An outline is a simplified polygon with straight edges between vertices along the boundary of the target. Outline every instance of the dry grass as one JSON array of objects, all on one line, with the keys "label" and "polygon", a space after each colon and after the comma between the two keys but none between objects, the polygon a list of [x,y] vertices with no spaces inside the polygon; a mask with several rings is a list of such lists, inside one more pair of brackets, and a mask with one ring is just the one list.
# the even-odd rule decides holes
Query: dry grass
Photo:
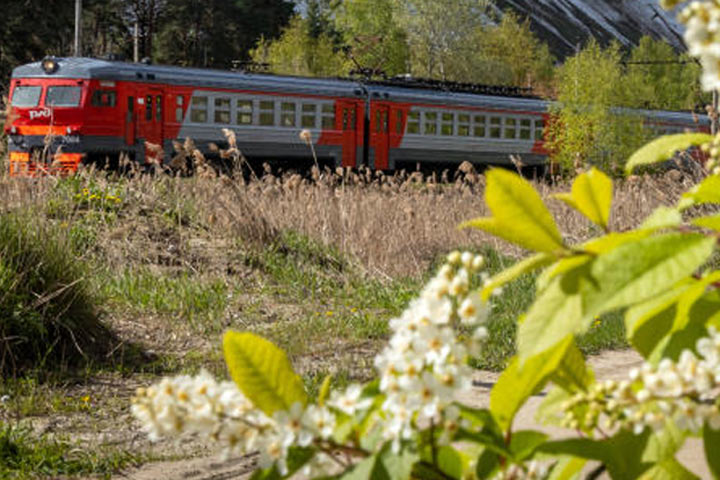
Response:
[{"label": "dry grass", "polygon": [[[0,178],[1,209],[33,208],[52,216],[61,216],[67,222],[84,215],[84,206],[60,201],[57,192],[72,182],[78,190],[87,184],[97,191],[120,191],[124,201],[117,214],[100,220],[99,243],[106,265],[140,264],[173,266],[193,270],[218,267],[218,261],[225,265],[228,247],[239,242],[246,245],[265,245],[283,231],[293,230],[334,248],[350,258],[371,277],[382,278],[413,277],[424,273],[438,254],[460,246],[478,247],[487,246],[513,256],[522,256],[523,252],[480,232],[458,229],[457,225],[471,218],[489,215],[483,199],[484,177],[473,172],[459,173],[453,182],[442,183],[436,178],[402,172],[393,176],[370,172],[314,171],[311,179],[295,174],[266,174],[254,181],[205,175],[189,178],[158,176],[139,176],[133,179],[118,179],[88,171],[71,180],[49,177],[34,179]],[[657,206],[671,204],[693,183],[693,179],[676,171],[671,171],[662,176],[630,178],[616,183],[611,228],[621,231],[634,227]],[[555,193],[569,190],[569,183],[536,182],[535,186],[550,209],[567,241],[575,244],[599,233],[591,224],[551,196]],[[52,208],[67,210],[60,214]]]}]

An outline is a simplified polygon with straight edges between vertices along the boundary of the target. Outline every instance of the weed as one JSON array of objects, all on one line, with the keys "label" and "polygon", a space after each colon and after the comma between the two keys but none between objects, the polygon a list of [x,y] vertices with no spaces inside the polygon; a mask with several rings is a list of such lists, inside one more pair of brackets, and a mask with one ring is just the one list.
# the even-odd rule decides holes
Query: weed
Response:
[{"label": "weed", "polygon": [[137,464],[142,460],[142,456],[119,450],[104,448],[102,453],[72,443],[65,439],[34,436],[28,427],[10,425],[0,422],[0,478],[31,478],[39,475],[47,477],[62,475],[100,475],[104,478],[110,478],[111,474],[130,465]]}]

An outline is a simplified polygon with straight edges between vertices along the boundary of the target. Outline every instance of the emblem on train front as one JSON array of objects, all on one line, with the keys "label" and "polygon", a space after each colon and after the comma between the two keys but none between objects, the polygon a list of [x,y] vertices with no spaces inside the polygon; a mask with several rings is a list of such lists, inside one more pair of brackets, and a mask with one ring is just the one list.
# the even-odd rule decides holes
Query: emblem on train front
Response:
[{"label": "emblem on train front", "polygon": [[40,118],[49,118],[51,117],[51,113],[50,109],[44,108],[43,109],[31,110],[29,112],[30,120],[32,120]]}]

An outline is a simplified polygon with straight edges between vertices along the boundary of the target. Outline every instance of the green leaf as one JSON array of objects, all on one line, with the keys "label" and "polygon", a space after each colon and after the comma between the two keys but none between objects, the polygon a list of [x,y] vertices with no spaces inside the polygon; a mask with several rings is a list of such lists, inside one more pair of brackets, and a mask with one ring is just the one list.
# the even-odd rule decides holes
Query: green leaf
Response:
[{"label": "green leaf", "polygon": [[418,455],[405,449],[402,450],[398,453],[393,453],[389,446],[383,449],[380,455],[379,461],[381,462],[384,469],[392,480],[402,480],[411,478],[413,467],[419,459]]},{"label": "green leaf", "polygon": [[319,391],[318,398],[318,406],[324,406],[325,401],[329,395],[332,379],[332,375],[327,375],[324,379]]},{"label": "green leaf", "polygon": [[634,153],[630,158],[626,165],[626,171],[628,174],[632,173],[633,169],[641,165],[646,165],[660,162],[671,159],[677,151],[683,151],[693,146],[698,146],[710,142],[713,138],[711,135],[702,133],[690,133],[688,134],[679,134],[664,136],[650,142]]},{"label": "green leaf", "polygon": [[486,173],[487,182],[485,195],[487,204],[493,215],[493,218],[481,218],[464,223],[459,227],[464,228],[470,227],[480,229],[530,250],[541,252],[555,252],[564,249],[562,238],[552,217],[539,195],[529,182],[518,175],[503,169],[492,169]]},{"label": "green leaf", "polygon": [[587,462],[586,460],[575,457],[567,456],[561,456],[557,464],[553,467],[547,480],[572,480],[577,479],[579,474],[582,470]]},{"label": "green leaf", "polygon": [[704,179],[701,183],[693,187],[693,188],[683,195],[679,208],[684,209],[697,204],[714,203],[720,203],[720,176],[714,175],[710,175]]},{"label": "green leaf", "polygon": [[568,348],[561,362],[558,367],[553,373],[551,378],[552,382],[569,392],[587,391],[595,380],[594,374],[591,368],[586,364],[584,356],[573,342]]},{"label": "green leaf", "polygon": [[224,354],[231,376],[240,389],[253,403],[255,407],[270,415],[279,410],[288,410],[295,402],[306,403],[307,399],[302,380],[294,371],[284,351],[265,339],[254,334],[229,331],[224,336],[223,342]]},{"label": "green leaf", "polygon": [[538,447],[547,441],[549,437],[547,434],[541,432],[528,430],[527,430],[513,432],[509,446],[515,460],[521,462],[532,457]]},{"label": "green leaf", "polygon": [[593,167],[591,170],[578,176],[574,182],[570,194],[558,194],[554,196],[582,214],[591,221],[606,230],[608,229],[608,225],[613,195],[613,188],[612,181],[602,172]]},{"label": "green leaf", "polygon": [[695,480],[700,479],[681,464],[674,458],[670,458],[657,463],[654,465],[640,476],[638,480]]},{"label": "green leaf", "polygon": [[670,233],[623,244],[588,263],[555,278],[538,297],[519,327],[518,336],[518,352],[523,360],[550,348],[570,335],[586,332],[594,318],[604,313],[644,301],[663,292],[696,271],[713,253],[715,240],[699,234]]},{"label": "green leaf", "polygon": [[347,471],[342,475],[340,477],[341,480],[390,480],[392,479],[379,460],[379,454],[375,454],[357,463],[351,470]]},{"label": "green leaf", "polygon": [[681,225],[683,221],[682,215],[679,209],[662,206],[659,207],[648,216],[639,228],[641,230],[655,230],[675,227]]},{"label": "green leaf", "polygon": [[480,479],[491,478],[491,474],[497,469],[500,464],[500,458],[498,454],[489,449],[484,449],[476,461],[476,477]]},{"label": "green leaf", "polygon": [[539,392],[553,373],[559,366],[573,342],[572,337],[568,337],[554,347],[534,356],[530,357],[521,365],[520,360],[517,356],[510,360],[510,364],[501,375],[491,391],[490,398],[490,409],[498,424],[503,431],[509,431],[516,413],[530,396]]},{"label": "green leaf", "polygon": [[483,299],[488,300],[492,294],[494,290],[508,283],[525,274],[546,266],[551,264],[555,260],[555,256],[545,253],[539,253],[526,258],[516,263],[512,266],[502,271],[490,279],[484,286],[482,290],[482,295]]},{"label": "green leaf", "polygon": [[712,474],[715,479],[720,479],[720,455],[717,454],[720,450],[720,430],[713,430],[707,423],[703,430],[703,445],[708,466]]},{"label": "green leaf", "polygon": [[463,458],[457,450],[451,446],[447,445],[440,448],[437,453],[437,467],[447,476],[454,479],[459,480],[463,479]]},{"label": "green leaf", "polygon": [[709,229],[715,231],[720,231],[720,215],[709,216],[696,218],[690,221],[692,224],[699,227]]}]

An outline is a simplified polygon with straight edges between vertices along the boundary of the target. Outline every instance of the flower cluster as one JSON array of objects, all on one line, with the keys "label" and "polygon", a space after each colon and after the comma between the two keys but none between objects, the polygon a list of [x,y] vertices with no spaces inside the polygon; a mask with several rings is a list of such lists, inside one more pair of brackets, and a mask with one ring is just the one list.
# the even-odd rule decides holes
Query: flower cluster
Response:
[{"label": "flower cluster", "polygon": [[[471,276],[479,273],[484,265],[484,258],[470,253],[453,252],[448,256],[448,261],[403,314],[389,323],[393,333],[388,346],[375,358],[375,365],[380,376],[380,390],[387,396],[382,406],[386,420],[384,427],[385,438],[393,441],[396,448],[401,440],[410,438],[418,425],[452,423],[458,412],[451,406],[457,391],[469,387],[471,382],[471,370],[466,362],[469,355],[476,353],[479,343],[487,334],[487,330],[479,325],[487,319],[488,305],[477,291],[471,291],[470,282]],[[472,332],[469,343],[458,340],[455,327],[459,324],[467,326]]]},{"label": "flower cluster", "polygon": [[[281,474],[287,471],[288,448],[293,445],[306,447],[315,442],[330,438],[335,426],[335,416],[328,408],[312,405],[306,408],[297,402],[287,411],[278,411],[271,417],[256,409],[232,382],[216,382],[209,373],[204,371],[195,377],[185,376],[164,379],[156,386],[138,389],[133,400],[132,413],[139,421],[151,440],[186,435],[196,435],[221,445],[226,455],[243,454],[260,451],[259,465],[264,469],[276,465]],[[331,459],[321,454],[314,462],[313,467],[326,466]]]},{"label": "flower cluster", "polygon": [[84,188],[74,196],[75,200],[81,203],[89,204],[93,203],[114,204],[120,204],[122,200],[119,195],[108,194],[100,192],[95,192],[88,188]]},{"label": "flower cluster", "polygon": [[[708,91],[720,88],[720,39],[720,0],[697,0],[692,2],[683,9],[680,15],[680,21],[686,25],[684,39],[692,56],[698,57],[703,67],[702,82],[703,88]],[[679,4],[681,0],[661,0],[662,6],[666,8],[673,8]]]},{"label": "flower cluster", "polygon": [[619,382],[609,381],[595,384],[588,392],[578,393],[563,405],[565,412],[564,425],[571,428],[590,430],[598,427],[611,429],[618,426],[631,428],[638,434],[648,427],[657,430],[663,428],[668,420],[674,421],[682,430],[697,433],[706,422],[714,429],[720,429],[720,410],[716,402],[717,392],[720,387],[720,333],[711,326],[709,336],[698,341],[696,349],[700,357],[688,349],[683,351],[676,363],[665,358],[656,366],[646,363],[640,368],[631,370],[629,380]]}]

